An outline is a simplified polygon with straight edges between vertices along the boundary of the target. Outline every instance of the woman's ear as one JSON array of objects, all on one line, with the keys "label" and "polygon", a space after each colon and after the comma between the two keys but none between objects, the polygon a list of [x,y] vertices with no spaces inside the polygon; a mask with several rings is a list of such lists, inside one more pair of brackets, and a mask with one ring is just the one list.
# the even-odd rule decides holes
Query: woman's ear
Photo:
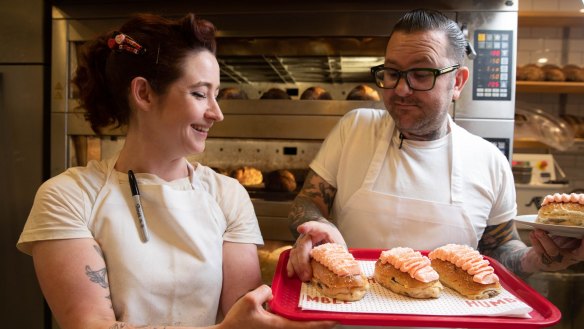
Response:
[{"label": "woman's ear", "polygon": [[149,111],[153,103],[153,91],[149,83],[145,78],[141,77],[135,77],[130,84],[130,102],[135,104],[138,109],[142,110]]}]

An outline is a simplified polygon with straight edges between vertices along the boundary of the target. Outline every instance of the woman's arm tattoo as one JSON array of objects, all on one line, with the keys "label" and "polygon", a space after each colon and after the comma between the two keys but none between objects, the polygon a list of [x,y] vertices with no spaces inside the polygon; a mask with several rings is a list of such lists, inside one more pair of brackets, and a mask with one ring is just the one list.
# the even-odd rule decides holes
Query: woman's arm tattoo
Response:
[{"label": "woman's arm tattoo", "polygon": [[[103,268],[95,270],[88,265],[85,265],[85,273],[91,282],[99,284],[103,288],[108,290],[108,294],[105,298],[111,301],[111,295],[109,295],[109,285],[107,275],[107,268],[104,266]],[[105,263],[105,258],[103,253],[101,249],[98,245],[94,245],[95,250],[101,257]]]}]

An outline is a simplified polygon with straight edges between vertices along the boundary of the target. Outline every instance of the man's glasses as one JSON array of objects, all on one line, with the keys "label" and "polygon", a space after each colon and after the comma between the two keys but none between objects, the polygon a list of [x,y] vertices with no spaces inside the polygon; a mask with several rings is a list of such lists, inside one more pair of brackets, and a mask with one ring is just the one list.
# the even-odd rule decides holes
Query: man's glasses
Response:
[{"label": "man's glasses", "polygon": [[376,66],[371,68],[371,73],[375,79],[375,82],[378,87],[385,89],[392,89],[396,88],[401,78],[404,77],[409,88],[416,91],[425,91],[430,90],[434,87],[436,79],[439,76],[454,71],[461,66],[457,64],[440,69],[428,68],[416,68],[404,71],[400,71],[395,69],[385,67],[382,65]]}]

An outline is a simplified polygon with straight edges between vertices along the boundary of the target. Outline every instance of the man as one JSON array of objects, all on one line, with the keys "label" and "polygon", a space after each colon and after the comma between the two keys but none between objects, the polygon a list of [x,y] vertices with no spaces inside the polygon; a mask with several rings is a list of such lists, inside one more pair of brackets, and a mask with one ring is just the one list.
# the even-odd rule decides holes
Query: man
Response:
[{"label": "man", "polygon": [[309,263],[309,251],[316,244],[324,242],[338,242],[353,248],[390,248],[400,246],[418,249],[432,249],[448,243],[466,244],[495,259],[521,276],[541,270],[561,270],[584,259],[582,240],[547,236],[545,232],[536,229],[530,236],[534,247],[530,248],[520,241],[512,221],[516,214],[514,181],[508,161],[498,149],[480,137],[472,135],[454,123],[448,113],[451,103],[458,99],[469,77],[469,69],[463,65],[467,42],[458,25],[439,12],[428,10],[415,10],[405,14],[396,24],[387,45],[384,64],[371,69],[377,85],[382,91],[386,110],[358,109],[346,114],[329,135],[313,162],[303,188],[295,200],[289,217],[291,230],[300,234],[290,254],[287,275],[297,274],[302,281],[309,281],[312,275]]}]

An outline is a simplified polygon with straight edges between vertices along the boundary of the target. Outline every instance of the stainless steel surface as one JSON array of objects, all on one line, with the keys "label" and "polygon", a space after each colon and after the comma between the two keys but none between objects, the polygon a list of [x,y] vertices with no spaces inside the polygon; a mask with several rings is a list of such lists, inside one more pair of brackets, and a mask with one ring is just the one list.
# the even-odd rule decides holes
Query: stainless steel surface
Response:
[{"label": "stainless steel surface", "polygon": [[46,64],[44,60],[44,22],[47,18],[44,14],[44,2],[39,0],[23,1],[0,0],[0,41],[2,45],[0,49],[0,178],[0,240],[2,244],[2,269],[0,273],[0,284],[3,295],[3,305],[0,309],[0,316],[3,328],[13,328],[42,329],[44,325],[44,317],[45,311],[42,296],[36,278],[31,257],[21,253],[15,247],[29,213],[37,189],[44,179],[43,174],[44,153],[43,144],[44,96]]}]

